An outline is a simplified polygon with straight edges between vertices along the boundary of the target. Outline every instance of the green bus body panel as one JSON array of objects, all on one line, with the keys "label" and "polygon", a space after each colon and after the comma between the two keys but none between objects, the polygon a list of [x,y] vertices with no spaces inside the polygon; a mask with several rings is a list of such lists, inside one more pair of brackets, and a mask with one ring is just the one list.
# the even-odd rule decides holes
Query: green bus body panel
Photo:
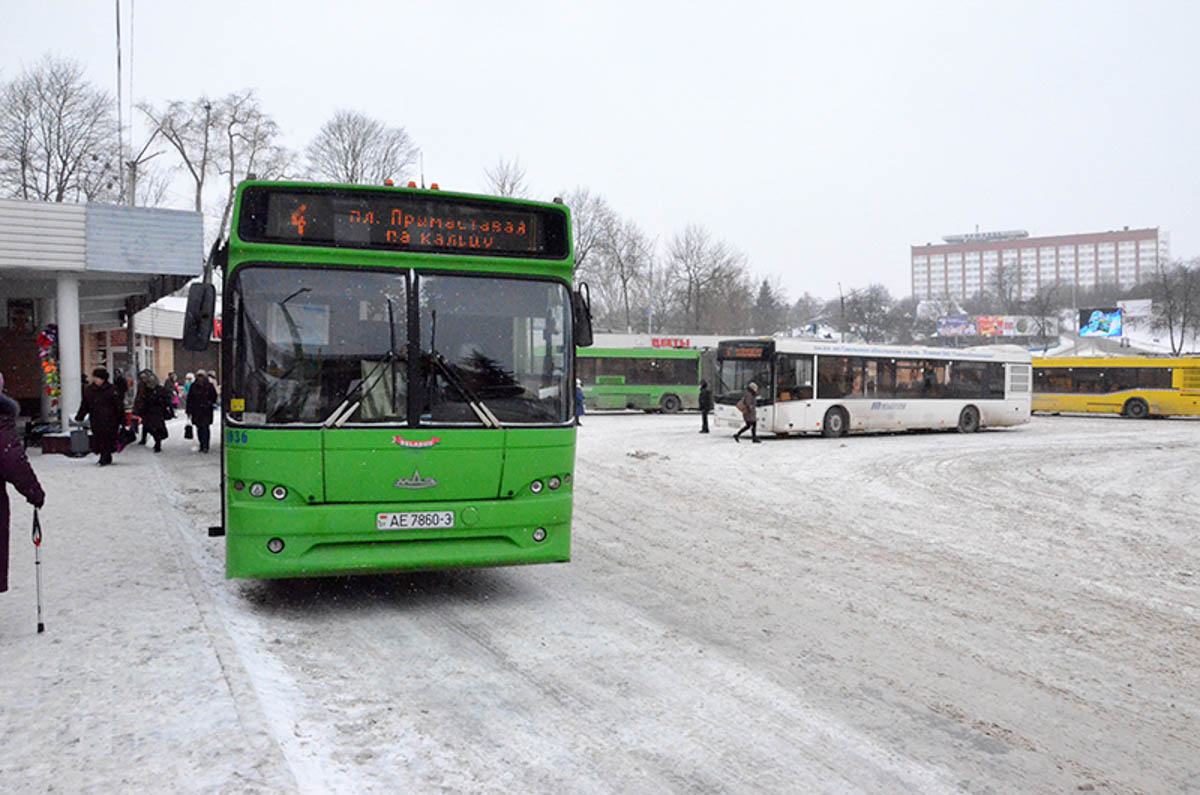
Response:
[{"label": "green bus body panel", "polygon": [[[504,464],[505,430],[460,430],[348,429],[324,430],[326,501],[331,502],[417,502],[437,500],[497,499]],[[433,444],[427,447],[406,447],[395,441],[397,437],[404,442]],[[402,478],[407,482],[405,487],[397,486]]]},{"label": "green bus body panel", "polygon": [[[570,522],[576,430],[569,427],[516,429],[310,429],[230,428],[226,434],[226,573],[228,577],[292,577],[567,561],[570,556]],[[379,512],[454,511],[455,528],[442,530],[377,531],[374,519]],[[399,478],[418,485],[431,477],[438,485],[411,489],[394,485]],[[273,537],[285,541],[283,553],[269,553],[266,544]],[[262,482],[265,496],[252,497],[250,485]],[[533,530],[546,529],[546,541],[533,541]],[[271,495],[277,485],[288,490],[282,501]],[[395,442],[397,437],[411,445],[439,441],[431,446],[405,447]],[[542,481],[541,493],[534,493],[530,487],[534,480]],[[559,478],[559,489],[548,488],[551,476]]]},{"label": "green bus body panel", "polygon": [[280,484],[288,490],[287,503],[300,502],[305,503],[326,501],[322,471],[322,454],[320,430],[294,430],[284,431],[251,429],[241,430],[226,426],[224,449],[226,460],[226,480],[230,484],[241,480],[246,488],[239,491],[229,490],[227,497],[231,502],[249,498],[248,489],[254,482],[265,484],[268,500],[272,488]]}]

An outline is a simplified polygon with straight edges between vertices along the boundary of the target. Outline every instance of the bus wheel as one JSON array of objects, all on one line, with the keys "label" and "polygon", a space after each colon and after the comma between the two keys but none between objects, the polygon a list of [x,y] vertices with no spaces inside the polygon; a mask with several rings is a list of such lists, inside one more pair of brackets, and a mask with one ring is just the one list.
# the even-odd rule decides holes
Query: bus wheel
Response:
[{"label": "bus wheel", "polygon": [[1128,401],[1125,405],[1123,412],[1127,417],[1138,419],[1143,419],[1149,417],[1149,408],[1147,403],[1143,400],[1139,398],[1135,398]]},{"label": "bus wheel", "polygon": [[840,437],[845,435],[847,431],[848,419],[844,410],[840,408],[835,407],[829,409],[826,413],[822,425],[822,435],[826,437]]},{"label": "bus wheel", "polygon": [[962,409],[958,422],[957,428],[960,433],[972,433],[978,431],[980,424],[980,415],[978,409],[973,406],[967,406]]},{"label": "bus wheel", "polygon": [[663,396],[660,402],[661,410],[665,413],[677,413],[682,407],[681,400],[676,395],[668,394]]}]

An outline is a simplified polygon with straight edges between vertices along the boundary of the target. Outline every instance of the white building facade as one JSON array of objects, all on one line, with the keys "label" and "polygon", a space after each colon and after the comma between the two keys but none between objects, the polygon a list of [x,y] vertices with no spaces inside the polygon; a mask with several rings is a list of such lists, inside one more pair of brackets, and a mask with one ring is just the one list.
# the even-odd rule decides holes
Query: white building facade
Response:
[{"label": "white building facade", "polygon": [[912,246],[910,250],[912,293],[917,299],[967,299],[982,293],[995,293],[1003,282],[1021,299],[1032,298],[1040,289],[1053,285],[1090,289],[1103,284],[1114,284],[1126,288],[1151,279],[1160,261],[1164,264],[1169,260],[1169,235],[1158,228],[1128,229],[1114,231],[1031,238],[1025,231],[993,232],[946,236],[943,243]]}]

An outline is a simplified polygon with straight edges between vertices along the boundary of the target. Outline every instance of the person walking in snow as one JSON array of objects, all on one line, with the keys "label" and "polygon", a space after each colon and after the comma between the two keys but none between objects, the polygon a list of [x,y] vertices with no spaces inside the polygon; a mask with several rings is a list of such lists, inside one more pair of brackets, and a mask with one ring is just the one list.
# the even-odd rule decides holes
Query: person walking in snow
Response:
[{"label": "person walking in snow", "polygon": [[700,433],[709,433],[708,420],[708,414],[714,410],[714,402],[711,390],[706,380],[702,380],[700,384],[699,395],[699,408],[702,418],[702,425]]},{"label": "person walking in snow", "polygon": [[74,420],[80,423],[90,416],[91,445],[93,451],[99,455],[98,465],[106,466],[112,463],[112,454],[116,451],[118,444],[118,432],[124,418],[124,407],[114,386],[110,383],[107,368],[97,367],[92,372],[90,382],[83,392],[82,401]]},{"label": "person walking in snow", "polygon": [[6,484],[10,484],[36,508],[41,508],[44,503],[45,494],[26,456],[21,439],[16,430],[16,422],[19,412],[19,406],[14,400],[3,394],[4,380],[0,373],[0,593],[8,590],[7,574],[8,570],[10,528],[10,510]]},{"label": "person walking in snow", "polygon": [[761,443],[756,434],[757,418],[757,395],[758,387],[755,382],[751,382],[747,385],[745,393],[737,405],[738,409],[742,413],[745,425],[733,435],[735,442],[740,442],[740,435],[750,429],[753,443]]},{"label": "person walking in snow", "polygon": [[582,383],[581,379],[576,379],[575,398],[575,426],[581,426],[581,418],[585,413],[584,395]]},{"label": "person walking in snow", "polygon": [[171,411],[172,397],[165,387],[160,384],[155,374],[147,369],[138,374],[141,385],[138,398],[133,411],[141,417],[143,428],[141,444],[145,443],[147,434],[155,439],[154,452],[161,452],[162,441],[169,437],[165,422]]},{"label": "person walking in snow", "polygon": [[195,427],[200,452],[205,453],[209,451],[213,411],[218,399],[216,388],[210,383],[205,370],[199,370],[196,374],[194,383],[189,388],[186,403],[186,412],[191,422]]}]

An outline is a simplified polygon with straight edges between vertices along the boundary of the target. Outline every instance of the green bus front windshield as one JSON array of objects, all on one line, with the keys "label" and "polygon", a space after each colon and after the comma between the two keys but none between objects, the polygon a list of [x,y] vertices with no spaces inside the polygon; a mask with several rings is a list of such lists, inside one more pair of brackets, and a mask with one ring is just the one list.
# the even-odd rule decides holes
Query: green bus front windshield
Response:
[{"label": "green bus front windshield", "polygon": [[[251,265],[237,269],[231,284],[228,332],[232,334],[232,396],[245,401],[230,419],[249,425],[426,425],[476,427],[487,424],[472,404],[482,404],[501,425],[562,425],[571,421],[569,292],[562,282],[398,270],[345,269]],[[417,338],[410,338],[410,317],[417,316]]]}]

